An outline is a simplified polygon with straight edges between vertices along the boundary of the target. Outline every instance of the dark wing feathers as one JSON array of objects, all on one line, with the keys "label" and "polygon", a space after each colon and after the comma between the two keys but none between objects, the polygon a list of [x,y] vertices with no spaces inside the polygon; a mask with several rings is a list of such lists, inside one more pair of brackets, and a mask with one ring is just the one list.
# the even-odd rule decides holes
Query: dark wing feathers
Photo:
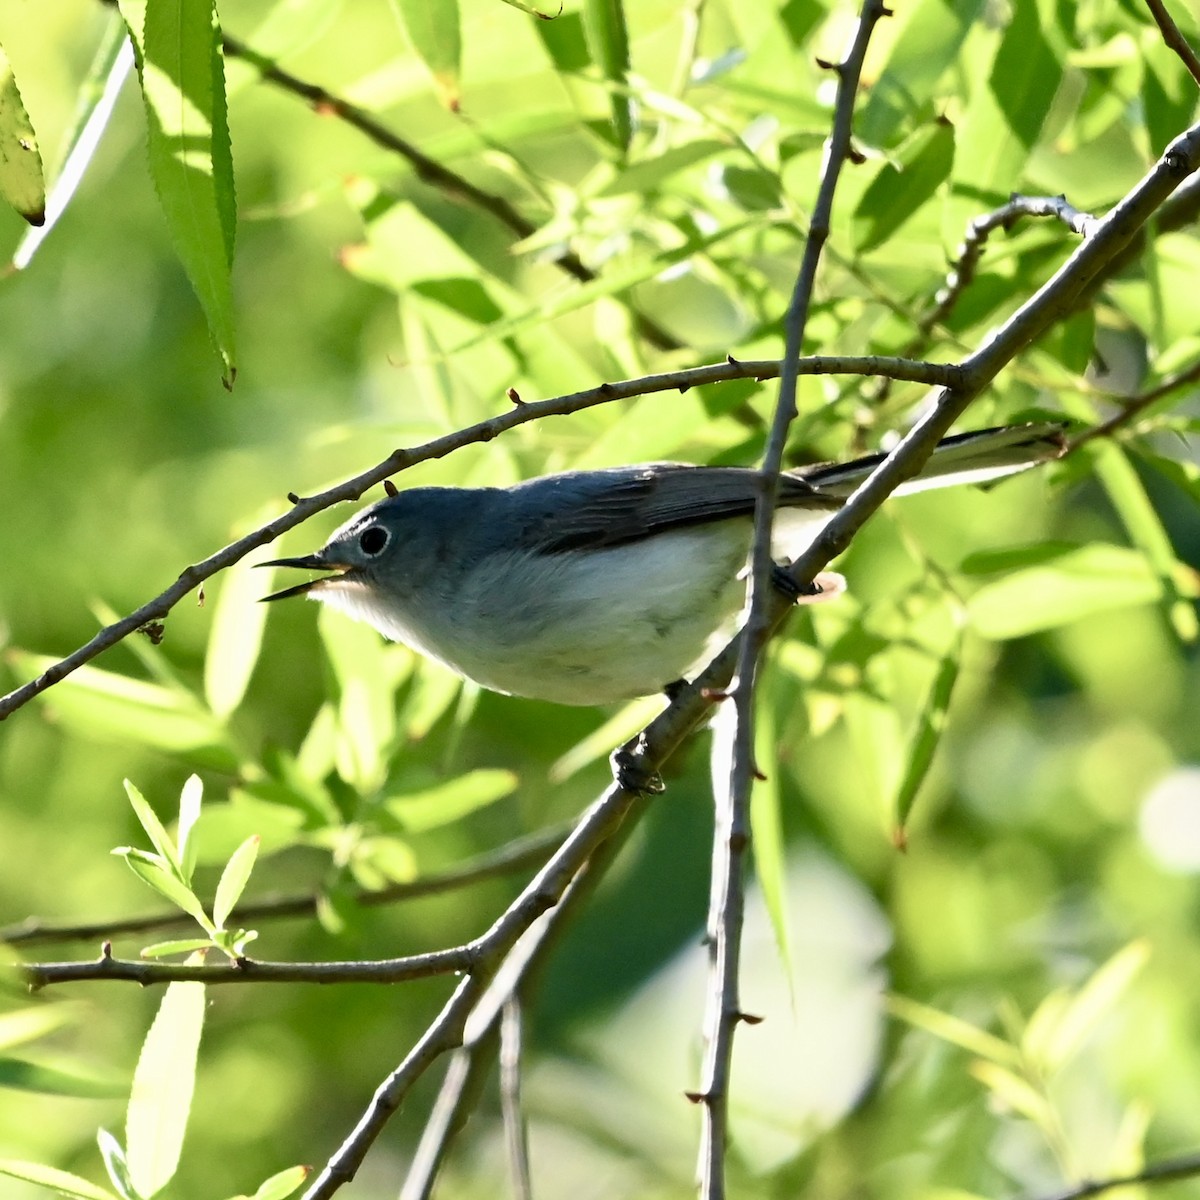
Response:
[{"label": "dark wing feathers", "polygon": [[[550,554],[579,549],[612,547],[635,541],[660,532],[752,514],[757,496],[757,472],[737,467],[698,467],[680,464],[658,463],[598,472],[569,472],[536,480],[516,487],[524,503],[535,497],[543,501],[522,530],[522,539],[531,551]],[[784,475],[781,480],[780,505],[832,510],[841,506],[841,499],[824,495],[796,475]]]}]

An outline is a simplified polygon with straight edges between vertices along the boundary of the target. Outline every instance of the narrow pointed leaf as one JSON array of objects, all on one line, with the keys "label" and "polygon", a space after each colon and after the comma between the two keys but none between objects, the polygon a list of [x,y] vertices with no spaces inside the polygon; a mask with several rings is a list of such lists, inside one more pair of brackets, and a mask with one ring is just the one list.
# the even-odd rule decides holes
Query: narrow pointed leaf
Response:
[{"label": "narrow pointed leaf", "polygon": [[201,983],[170,983],[142,1047],[134,1077],[126,1121],[127,1156],[130,1176],[139,1193],[149,1200],[172,1180],[178,1165],[193,1094],[197,1056],[205,1009],[205,989]]},{"label": "narrow pointed leaf", "polygon": [[36,136],[20,96],[9,60],[0,47],[0,194],[30,225],[41,226],[45,219],[45,189],[41,156]]},{"label": "narrow pointed leaf", "polygon": [[116,1200],[115,1193],[97,1186],[79,1177],[62,1170],[40,1164],[0,1158],[0,1175],[43,1187],[72,1200]]},{"label": "narrow pointed leaf", "polygon": [[214,343],[226,366],[226,380],[231,386],[235,370],[234,331],[230,279],[234,237],[234,184],[225,106],[224,78],[219,29],[212,0],[120,0],[119,6],[134,39],[147,116],[151,171],[176,250],[203,308]]},{"label": "narrow pointed leaf", "polygon": [[228,916],[240,898],[254,865],[260,844],[259,836],[252,836],[244,841],[230,858],[219,880],[213,903],[213,920],[218,929],[224,929]]}]

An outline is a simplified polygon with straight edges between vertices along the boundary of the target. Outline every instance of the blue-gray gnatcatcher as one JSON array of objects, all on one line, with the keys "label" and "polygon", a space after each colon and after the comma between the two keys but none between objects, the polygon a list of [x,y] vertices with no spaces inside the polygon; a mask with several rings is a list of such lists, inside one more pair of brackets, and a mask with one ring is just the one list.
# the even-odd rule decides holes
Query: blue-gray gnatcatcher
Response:
[{"label": "blue-gray gnatcatcher", "polygon": [[[544,476],[508,488],[420,488],[404,491],[371,506],[344,524],[317,553],[263,564],[329,571],[330,575],[293,586],[264,599],[303,595],[324,601],[491,690],[575,705],[600,704],[650,694],[672,684],[703,659],[707,643],[744,604],[746,563],[759,480],[752,469],[657,463]],[[1064,443],[1061,425],[1046,423],[989,429],[948,438],[939,445],[920,477],[901,487],[900,492],[996,478],[1060,455]],[[777,559],[794,559],[883,457],[874,455],[846,463],[804,468],[782,476],[772,550]]]}]

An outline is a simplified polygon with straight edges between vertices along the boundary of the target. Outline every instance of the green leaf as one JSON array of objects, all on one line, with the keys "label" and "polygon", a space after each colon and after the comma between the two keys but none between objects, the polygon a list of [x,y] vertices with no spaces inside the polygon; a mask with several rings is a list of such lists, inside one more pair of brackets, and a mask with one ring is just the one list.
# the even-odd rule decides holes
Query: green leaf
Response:
[{"label": "green leaf", "polygon": [[243,559],[224,573],[214,610],[204,669],[204,690],[207,703],[215,715],[223,721],[236,710],[243,698],[259,656],[269,606],[258,602],[264,593],[264,572],[255,572],[250,561]]},{"label": "green leaf", "polygon": [[141,949],[140,954],[141,958],[159,958],[179,954],[187,954],[210,949],[214,940],[210,938],[191,938],[189,939],[176,939],[152,944]]},{"label": "green leaf", "polygon": [[144,1042],[134,1074],[126,1121],[127,1157],[130,1177],[140,1194],[148,1200],[169,1183],[177,1170],[193,1094],[197,1056],[205,1011],[205,988],[197,982],[177,982],[169,984]]},{"label": "green leaf", "polygon": [[859,253],[865,253],[887,241],[937,190],[948,177],[954,160],[955,138],[953,125],[942,119],[918,130],[897,153],[894,160],[885,163],[862,195],[854,214],[854,235]]},{"label": "green leaf", "polygon": [[255,863],[260,843],[259,836],[252,836],[244,841],[230,858],[219,880],[213,903],[213,921],[219,930],[223,930],[230,913],[240,898]]},{"label": "green leaf", "polygon": [[39,226],[44,223],[46,199],[41,156],[36,136],[20,96],[9,60],[0,47],[0,194],[30,225]]},{"label": "green leaf", "polygon": [[978,1079],[1003,1103],[1013,1110],[1029,1119],[1042,1130],[1048,1131],[1056,1127],[1053,1110],[1048,1100],[1026,1080],[1014,1072],[998,1065],[994,1062],[979,1061],[971,1064],[971,1073]]},{"label": "green leaf", "polygon": [[1100,967],[1086,982],[1059,1014],[1053,1034],[1044,1041],[1045,1060],[1050,1070],[1058,1070],[1076,1056],[1103,1019],[1111,1013],[1151,956],[1149,943],[1139,939],[1125,946]]},{"label": "green leaf", "polygon": [[896,794],[892,810],[897,831],[902,837],[918,793],[931,765],[945,727],[949,705],[959,672],[962,652],[961,636],[940,663],[916,726],[916,731],[907,754],[907,765]]},{"label": "green leaf", "polygon": [[[597,199],[634,193],[642,194],[654,190],[679,173],[701,162],[705,162],[730,150],[729,143],[714,139],[698,139],[669,149],[660,154],[635,161],[614,171],[613,178],[595,193]],[[776,181],[776,197],[778,197],[778,182]]]},{"label": "green leaf", "polygon": [[622,0],[583,0],[582,9],[585,35],[591,58],[603,78],[611,83],[610,102],[613,141],[623,151],[627,151],[632,139],[634,124],[632,101],[626,88],[630,63],[628,34]]},{"label": "green leaf", "polygon": [[[788,895],[786,865],[786,845],[783,827],[780,781],[782,770],[778,758],[778,735],[775,719],[777,707],[769,702],[757,704],[754,721],[755,763],[765,777],[755,780],[750,799],[750,819],[755,873],[769,917],[776,945],[788,979],[792,979],[788,917]],[[726,707],[733,708],[731,701]]]},{"label": "green leaf", "polygon": [[124,1083],[116,1077],[104,1077],[3,1056],[0,1060],[0,1087],[65,1097],[111,1099],[124,1094]]},{"label": "green leaf", "polygon": [[1110,440],[1093,445],[1092,458],[1099,478],[1121,518],[1131,539],[1142,552],[1157,574],[1162,590],[1164,604],[1177,635],[1185,642],[1194,642],[1199,631],[1194,607],[1182,594],[1175,581],[1178,564],[1172,545],[1160,518],[1133,466],[1120,446]]},{"label": "green leaf", "polygon": [[311,1172],[311,1167],[299,1165],[281,1171],[264,1181],[251,1197],[245,1196],[234,1197],[233,1200],[284,1200],[301,1187]]},{"label": "green leaf", "polygon": [[196,844],[192,835],[201,812],[201,804],[203,792],[203,783],[197,775],[191,774],[185,782],[181,791],[177,836],[182,879],[190,885],[193,876],[196,859]]},{"label": "green leaf", "polygon": [[121,847],[112,852],[123,858],[136,875],[183,911],[195,918],[207,932],[213,929],[198,897],[172,873],[163,867],[159,859],[135,848]]},{"label": "green leaf", "polygon": [[458,0],[437,0],[436,4],[425,0],[392,0],[392,8],[414,49],[430,73],[443,100],[452,111],[458,111],[460,96],[460,75],[462,46]]},{"label": "green leaf", "polygon": [[861,113],[856,116],[855,132],[868,146],[892,146],[898,141],[906,126],[927,118],[930,101],[939,94],[947,70],[959,60],[964,39],[978,21],[985,0],[945,0],[941,3],[908,5],[898,9],[894,19],[902,23],[882,74],[874,83]]},{"label": "green leaf", "polygon": [[119,1142],[106,1129],[99,1129],[97,1135],[97,1141],[105,1167],[114,1186],[124,1200],[142,1200],[131,1180],[125,1153]]},{"label": "green leaf", "polygon": [[0,1159],[0,1175],[44,1187],[72,1200],[116,1200],[115,1193],[99,1187],[75,1175],[49,1166],[10,1159]]},{"label": "green leaf", "polygon": [[25,269],[44,240],[68,206],[101,141],[123,84],[133,66],[133,56],[125,25],[114,11],[110,17],[88,72],[78,89],[78,96],[73,124],[65,140],[67,150],[45,202],[46,219],[42,225],[26,230],[12,257],[12,266],[19,271]]},{"label": "green leaf", "polygon": [[[131,740],[163,751],[203,753],[215,764],[233,768],[235,761],[222,725],[189,693],[84,665],[41,698],[46,707],[65,724],[78,732],[128,745]],[[7,657],[23,677],[34,678],[55,662],[54,658],[12,650]]]},{"label": "green leaf", "polygon": [[963,59],[962,70],[970,75],[988,76],[976,78],[964,120],[959,127],[953,173],[953,195],[943,214],[943,236],[949,246],[958,246],[969,219],[1005,204],[1012,192],[1022,186],[1026,161],[1044,128],[1046,115],[1062,77],[1062,65],[1049,41],[1042,23],[1044,12],[1053,11],[1053,0],[1027,1],[1009,6],[1010,20],[990,64],[986,60],[982,38],[974,55]]},{"label": "green leaf", "polygon": [[75,1017],[70,1006],[61,1004],[50,1005],[39,1004],[0,1014],[0,1049],[5,1049],[36,1040],[72,1021]]},{"label": "green leaf", "polygon": [[991,1062],[1013,1066],[1020,1064],[1020,1054],[1016,1047],[962,1019],[899,995],[889,995],[886,1006],[892,1015],[945,1041]]},{"label": "green leaf", "polygon": [[409,832],[420,833],[449,824],[510,794],[517,786],[518,778],[514,772],[500,769],[480,769],[433,787],[390,798],[385,802],[386,809]]},{"label": "green leaf", "polygon": [[122,782],[136,816],[159,855],[182,882],[186,882],[182,869],[179,855],[174,842],[149,803],[140,791],[129,779]]},{"label": "green leaf", "polygon": [[[1021,570],[980,588],[967,602],[969,625],[984,637],[1001,640],[1053,628],[1102,612],[1156,602],[1163,596],[1162,580],[1140,552],[1114,545],[1094,544],[1055,554],[1049,562]],[[1182,592],[1189,593],[1194,585],[1181,576],[1175,582]]]},{"label": "green leaf", "polygon": [[226,368],[226,383],[231,387],[236,371],[230,273],[233,259],[235,195],[226,114],[220,33],[212,0],[118,0],[134,42],[147,115],[151,171],[174,244],[205,314],[212,337]]}]

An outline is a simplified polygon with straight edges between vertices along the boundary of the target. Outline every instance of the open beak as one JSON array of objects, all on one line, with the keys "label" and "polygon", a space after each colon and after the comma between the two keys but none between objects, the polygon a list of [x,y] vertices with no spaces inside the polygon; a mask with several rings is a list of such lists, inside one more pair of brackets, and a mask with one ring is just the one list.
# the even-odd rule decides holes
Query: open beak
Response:
[{"label": "open beak", "polygon": [[[276,560],[255,564],[259,567],[272,567],[279,566],[311,570],[332,571],[342,571],[346,568],[327,563],[317,554]],[[327,581],[327,576],[300,583],[260,598],[260,602],[267,602],[306,594],[312,589]]]}]

